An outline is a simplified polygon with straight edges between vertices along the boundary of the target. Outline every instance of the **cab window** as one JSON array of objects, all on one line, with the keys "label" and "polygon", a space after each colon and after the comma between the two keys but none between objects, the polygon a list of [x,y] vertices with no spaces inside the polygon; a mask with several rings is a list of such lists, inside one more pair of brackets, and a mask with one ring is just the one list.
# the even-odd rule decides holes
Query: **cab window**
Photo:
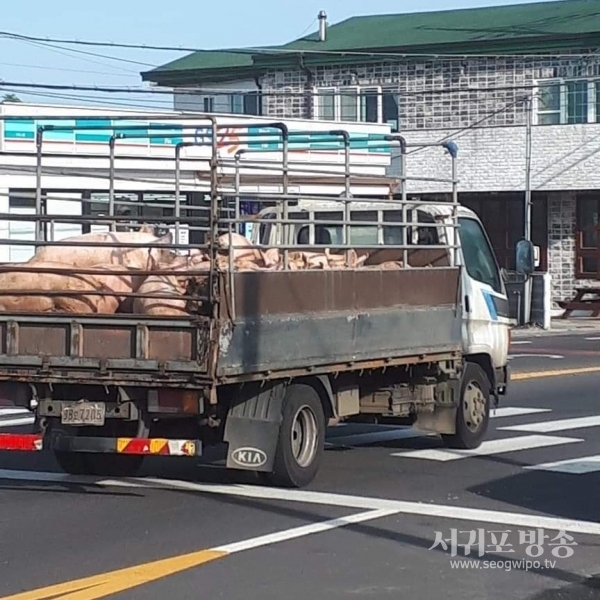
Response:
[{"label": "cab window", "polygon": [[487,284],[493,288],[496,292],[502,293],[502,286],[499,271],[496,260],[486,235],[481,225],[477,220],[469,218],[459,218],[459,222],[460,228],[459,232],[464,260],[467,271],[470,277],[482,283]]}]

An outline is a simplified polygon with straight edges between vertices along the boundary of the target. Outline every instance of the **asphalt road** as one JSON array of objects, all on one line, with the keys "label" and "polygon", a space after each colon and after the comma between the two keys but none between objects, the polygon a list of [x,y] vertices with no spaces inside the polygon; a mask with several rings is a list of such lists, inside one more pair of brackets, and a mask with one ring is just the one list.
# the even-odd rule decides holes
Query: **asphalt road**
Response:
[{"label": "asphalt road", "polygon": [[[62,476],[48,455],[0,455],[0,600],[131,598],[213,599],[398,598],[482,600],[578,600],[600,598],[600,372],[558,375],[551,373],[599,367],[600,342],[585,335],[518,339],[532,343],[512,346],[512,369],[528,379],[517,379],[491,421],[488,439],[474,455],[447,452],[434,436],[410,436],[405,429],[347,425],[330,431],[324,463],[316,481],[306,490],[294,491],[247,485],[253,481],[233,478],[216,465],[199,465],[195,462],[147,461],[144,476],[135,480],[105,481]],[[13,412],[0,407],[0,431],[26,430],[28,416]],[[569,546],[554,546],[560,528],[565,530]],[[457,556],[451,557],[453,529],[458,543]],[[466,557],[464,543],[473,542]]]}]

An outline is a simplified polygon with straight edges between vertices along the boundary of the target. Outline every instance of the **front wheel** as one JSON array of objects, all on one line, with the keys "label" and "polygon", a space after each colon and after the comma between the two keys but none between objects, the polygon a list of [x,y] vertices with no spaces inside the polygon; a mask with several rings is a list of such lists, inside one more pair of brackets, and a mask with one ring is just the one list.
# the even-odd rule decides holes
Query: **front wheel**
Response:
[{"label": "front wheel", "polygon": [[481,367],[474,363],[467,363],[462,377],[459,403],[456,416],[456,430],[454,435],[441,435],[445,444],[448,448],[462,449],[473,449],[480,446],[487,431],[490,411],[490,399],[491,385],[487,376]]},{"label": "front wheel", "polygon": [[292,384],[287,389],[283,404],[283,413],[273,471],[268,480],[277,485],[287,487],[302,487],[308,485],[315,477],[321,462],[324,449],[325,427],[325,418],[320,398],[317,392],[310,386],[303,384]]}]

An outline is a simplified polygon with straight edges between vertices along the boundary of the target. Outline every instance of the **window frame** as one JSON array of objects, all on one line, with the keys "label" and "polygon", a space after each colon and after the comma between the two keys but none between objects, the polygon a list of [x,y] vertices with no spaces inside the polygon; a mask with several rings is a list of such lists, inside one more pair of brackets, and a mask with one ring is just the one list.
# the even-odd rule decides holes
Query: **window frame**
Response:
[{"label": "window frame", "polygon": [[[576,200],[575,250],[575,279],[600,280],[600,242],[599,238],[600,234],[600,195],[594,196],[589,193],[584,192],[577,195]],[[587,198],[592,198],[596,203],[596,213],[599,217],[596,226],[596,246],[584,246],[584,230],[589,227],[582,226],[582,212],[583,204],[581,201]],[[596,272],[584,270],[585,258],[596,258]],[[595,227],[590,225],[589,228]]]},{"label": "window frame", "polygon": [[[316,120],[329,121],[341,121],[361,123],[372,123],[383,124],[387,122],[383,120],[384,106],[384,95],[389,94],[396,96],[397,115],[394,120],[397,130],[400,125],[400,107],[399,94],[396,88],[392,87],[377,85],[349,85],[347,86],[333,86],[313,87],[314,109],[314,117]],[[357,117],[356,121],[349,121],[342,118],[342,97],[350,91],[356,92],[356,113]],[[363,120],[363,100],[369,94],[377,94],[377,119],[374,121]],[[333,119],[322,117],[324,104],[323,99],[325,95],[334,99]]]},{"label": "window frame", "polygon": [[[600,122],[600,111],[598,110],[600,103],[600,78],[554,78],[550,79],[541,79],[536,82],[534,100],[534,124],[539,125],[591,124]],[[587,116],[586,120],[578,123],[569,123],[569,97],[568,88],[569,84],[580,84],[584,82],[587,86]],[[541,107],[540,90],[546,87],[559,86],[559,109],[545,109]],[[559,116],[559,123],[546,124],[540,123],[540,116],[558,114]]]}]

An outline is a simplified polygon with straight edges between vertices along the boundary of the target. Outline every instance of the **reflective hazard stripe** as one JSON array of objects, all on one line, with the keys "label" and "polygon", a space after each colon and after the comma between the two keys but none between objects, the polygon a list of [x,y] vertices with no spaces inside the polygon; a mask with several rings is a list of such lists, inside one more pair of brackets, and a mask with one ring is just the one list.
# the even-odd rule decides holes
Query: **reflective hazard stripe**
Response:
[{"label": "reflective hazard stripe", "polygon": [[172,456],[194,456],[199,454],[199,444],[191,440],[172,440],[157,438],[117,438],[117,452],[125,454],[157,455]]}]

